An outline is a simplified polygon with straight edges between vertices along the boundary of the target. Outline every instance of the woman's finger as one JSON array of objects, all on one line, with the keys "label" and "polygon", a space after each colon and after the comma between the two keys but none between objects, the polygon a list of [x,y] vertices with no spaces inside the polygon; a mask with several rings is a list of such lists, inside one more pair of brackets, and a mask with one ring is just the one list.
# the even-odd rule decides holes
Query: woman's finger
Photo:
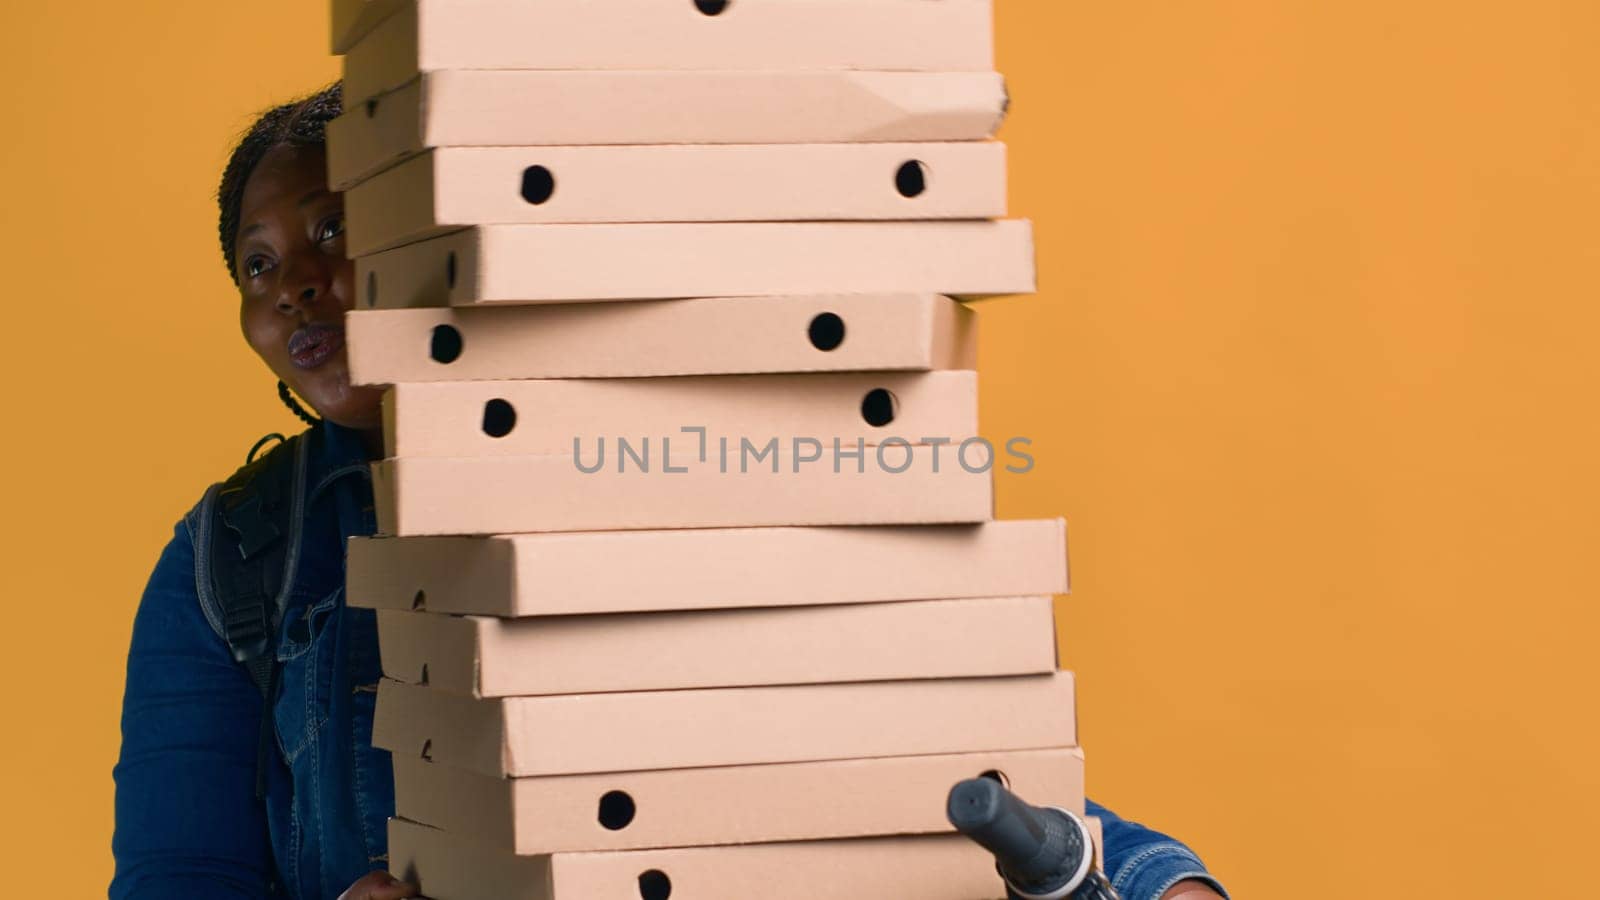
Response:
[{"label": "woman's finger", "polygon": [[371,900],[401,900],[401,898],[413,898],[421,896],[417,886],[397,879],[392,879],[389,883],[375,889],[371,894]]},{"label": "woman's finger", "polygon": [[419,896],[418,888],[414,885],[401,881],[388,873],[379,871],[370,873],[359,880],[341,895],[339,900],[400,900]]}]

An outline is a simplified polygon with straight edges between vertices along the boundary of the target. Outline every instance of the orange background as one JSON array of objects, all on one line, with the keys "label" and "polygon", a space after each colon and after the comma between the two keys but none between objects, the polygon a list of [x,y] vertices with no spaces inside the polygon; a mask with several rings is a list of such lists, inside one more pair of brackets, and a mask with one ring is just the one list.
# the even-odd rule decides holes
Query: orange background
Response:
[{"label": "orange background", "polygon": [[[1095,797],[1189,840],[1242,898],[1576,896],[1600,795],[1593,763],[1595,599],[1597,248],[1600,7],[1590,0],[1117,3],[1000,0],[999,49],[1012,90],[1013,213],[1036,220],[1043,293],[983,305],[983,417],[990,436],[1032,435],[1039,468],[1000,481],[1002,516],[1069,516],[1076,592],[1061,608],[1065,661],[1082,674],[1081,710]],[[321,0],[120,2],[6,3],[0,12],[9,333],[5,348],[6,627],[0,789],[7,895],[95,896],[110,878],[111,784],[125,647],[138,592],[173,522],[263,431],[294,425],[236,332],[234,297],[218,256],[211,194],[231,137],[256,109],[334,78]]]}]

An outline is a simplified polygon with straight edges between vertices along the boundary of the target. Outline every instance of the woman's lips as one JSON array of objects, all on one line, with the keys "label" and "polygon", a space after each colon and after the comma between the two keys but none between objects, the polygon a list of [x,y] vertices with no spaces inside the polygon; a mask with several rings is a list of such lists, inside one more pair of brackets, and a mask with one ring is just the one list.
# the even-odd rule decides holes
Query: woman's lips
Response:
[{"label": "woman's lips", "polygon": [[313,323],[301,327],[290,337],[287,347],[292,364],[303,370],[315,369],[326,362],[344,347],[344,332],[343,327]]}]

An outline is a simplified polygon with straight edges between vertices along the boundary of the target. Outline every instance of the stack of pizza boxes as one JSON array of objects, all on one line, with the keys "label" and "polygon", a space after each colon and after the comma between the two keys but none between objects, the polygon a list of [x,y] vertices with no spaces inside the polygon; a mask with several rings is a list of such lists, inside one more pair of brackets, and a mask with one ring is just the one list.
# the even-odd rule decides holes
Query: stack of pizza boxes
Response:
[{"label": "stack of pizza boxes", "polygon": [[377,609],[384,671],[372,740],[393,753],[397,793],[389,864],[439,900],[908,897],[962,900],[1004,896],[990,856],[946,824],[945,796],[956,781],[988,774],[1033,802],[1083,808],[1071,675],[1057,671],[1051,595],[1067,590],[1063,522],[992,520],[994,469],[1026,466],[1025,447],[977,438],[974,313],[956,300],[1034,289],[1030,225],[1005,219],[1005,147],[991,139],[1008,101],[992,57],[992,0],[335,0],[335,49],[345,54],[346,114],[329,128],[330,179],[345,195],[359,304],[346,323],[352,379],[385,386],[386,458],[373,471],[380,536],[349,545],[349,601]]}]

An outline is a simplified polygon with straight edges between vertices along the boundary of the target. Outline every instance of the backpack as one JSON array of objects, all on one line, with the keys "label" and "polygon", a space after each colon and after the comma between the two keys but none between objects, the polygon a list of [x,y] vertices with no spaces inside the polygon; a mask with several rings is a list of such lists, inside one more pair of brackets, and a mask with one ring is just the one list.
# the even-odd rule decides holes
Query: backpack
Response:
[{"label": "backpack", "polygon": [[[225,481],[210,487],[200,504],[196,540],[196,586],[206,618],[264,697],[257,760],[256,795],[264,797],[266,772],[273,732],[272,706],[277,690],[276,638],[300,549],[309,451],[316,429],[288,438],[272,433],[256,443],[243,466]],[[278,443],[257,456],[263,445],[275,438]]]}]

